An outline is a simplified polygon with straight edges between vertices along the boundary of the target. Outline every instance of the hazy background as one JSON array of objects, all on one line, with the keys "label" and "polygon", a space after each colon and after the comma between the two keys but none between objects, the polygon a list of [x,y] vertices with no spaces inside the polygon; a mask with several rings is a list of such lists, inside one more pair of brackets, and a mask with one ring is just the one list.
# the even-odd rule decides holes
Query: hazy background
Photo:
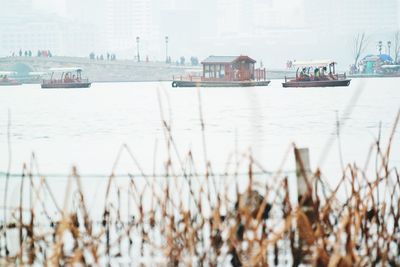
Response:
[{"label": "hazy background", "polygon": [[175,60],[181,56],[196,56],[201,59],[209,55],[226,55],[247,54],[267,66],[283,68],[287,60],[334,58],[339,62],[341,69],[346,68],[353,60],[352,50],[354,35],[365,32],[368,38],[369,44],[366,54],[377,53],[377,44],[380,40],[384,43],[383,52],[388,54],[387,41],[394,41],[394,33],[399,29],[400,19],[400,0],[338,0],[332,1],[290,0],[11,0],[1,0],[0,17],[0,56],[8,56],[20,50],[32,50],[35,55],[38,50],[50,50],[53,55],[68,56],[87,56],[91,51],[97,54],[116,53],[118,58],[133,59],[137,50],[136,37],[140,37],[139,46],[142,59],[148,56],[150,60],[165,60],[166,51],[165,36],[169,36],[168,53]]}]

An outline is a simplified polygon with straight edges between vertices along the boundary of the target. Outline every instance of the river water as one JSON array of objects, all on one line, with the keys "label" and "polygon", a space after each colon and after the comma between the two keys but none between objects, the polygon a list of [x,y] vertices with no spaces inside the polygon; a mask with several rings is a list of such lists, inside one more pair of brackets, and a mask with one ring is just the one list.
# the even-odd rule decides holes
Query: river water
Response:
[{"label": "river water", "polygon": [[[23,162],[29,163],[31,152],[35,154],[42,173],[68,174],[74,164],[82,174],[109,174],[122,144],[127,144],[145,172],[152,172],[155,160],[156,169],[161,171],[167,156],[162,116],[170,125],[178,153],[182,158],[189,149],[193,151],[194,158],[200,163],[204,158],[199,106],[200,101],[205,127],[205,143],[207,159],[211,161],[215,170],[223,170],[230,152],[250,152],[267,170],[277,170],[291,144],[310,148],[312,168],[321,163],[323,169],[332,174],[340,170],[340,156],[336,134],[336,120],[340,118],[340,143],[344,162],[364,164],[368,150],[381,131],[382,141],[386,144],[400,106],[399,80],[394,78],[380,79],[353,79],[350,87],[326,88],[283,89],[279,80],[273,80],[269,87],[241,88],[190,88],[171,88],[169,83],[94,83],[90,89],[64,90],[44,90],[38,85],[24,85],[17,87],[1,87],[0,95],[0,171],[6,171],[8,166],[7,123],[10,115],[10,140],[12,156],[11,166],[12,172],[21,172]],[[138,170],[126,156],[122,156],[119,172],[137,172]],[[399,166],[400,157],[399,138],[397,134],[392,151],[392,164]],[[291,152],[284,169],[294,169]],[[327,150],[329,140],[333,141]]]},{"label": "river water", "polygon": [[[107,177],[111,172],[122,144],[127,144],[136,162],[124,151],[113,171],[120,173],[136,174],[142,170],[146,173],[163,173],[166,160],[172,155],[174,169],[179,172],[179,159],[183,162],[188,150],[192,151],[197,172],[204,172],[204,158],[211,162],[214,172],[224,171],[228,159],[239,162],[249,162],[242,159],[242,154],[251,154],[266,170],[275,171],[281,167],[293,178],[294,162],[291,144],[310,149],[311,165],[313,169],[320,165],[328,183],[335,186],[342,174],[341,157],[345,163],[356,163],[363,168],[369,150],[380,134],[385,149],[400,106],[399,79],[354,79],[350,87],[282,89],[280,80],[273,80],[269,87],[247,88],[171,88],[169,83],[97,83],[88,89],[66,90],[42,90],[39,85],[25,85],[18,87],[2,87],[0,91],[0,169],[2,173],[0,183],[0,200],[7,199],[1,206],[10,208],[0,210],[0,219],[10,220],[21,200],[19,192],[24,194],[22,205],[28,210],[33,192],[21,186],[21,179],[10,179],[7,191],[5,173],[9,163],[13,173],[21,173],[24,162],[31,169],[31,155],[34,151],[37,164],[34,169],[45,175],[53,196],[49,195],[37,178],[33,182],[38,191],[43,190],[36,198],[42,200],[42,206],[35,200],[35,220],[48,223],[47,213],[54,219],[61,215],[55,211],[55,203],[73,209],[76,198],[75,189],[67,190],[68,178],[74,165],[82,176],[87,206],[94,220],[101,220],[106,202],[119,207],[121,191],[122,204],[128,202],[128,208],[117,209],[123,218],[130,218],[134,211],[130,207],[130,179],[118,178],[118,192],[111,190],[110,197],[106,200],[107,179],[98,179],[97,175]],[[154,184],[175,183],[173,197],[178,199],[176,203],[188,203],[185,181],[176,179],[168,180],[158,177],[153,180]],[[398,129],[393,140],[391,152],[391,166],[400,166],[400,140]],[[8,240],[12,256],[18,252],[17,234],[9,233]],[[170,128],[174,143],[168,151],[163,118]],[[136,192],[145,192],[146,180],[136,176],[135,184],[140,187]],[[151,193],[144,197],[145,209],[152,203]],[[230,195],[235,196],[235,184],[226,179],[223,183],[232,183]],[[263,181],[279,186],[280,182],[272,180],[265,181],[265,176],[260,176]],[[203,137],[201,127],[201,114],[205,125]],[[192,187],[201,192],[194,179]],[[367,170],[373,172],[374,159]],[[241,170],[247,171],[244,163]],[[339,117],[339,135],[337,124]],[[40,212],[43,207],[47,212]],[[290,197],[295,200],[296,194]]]}]

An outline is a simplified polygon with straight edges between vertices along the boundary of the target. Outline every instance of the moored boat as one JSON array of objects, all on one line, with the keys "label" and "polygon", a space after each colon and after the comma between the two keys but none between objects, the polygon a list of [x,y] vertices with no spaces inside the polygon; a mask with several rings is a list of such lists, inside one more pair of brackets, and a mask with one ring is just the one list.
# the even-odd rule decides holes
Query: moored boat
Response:
[{"label": "moored boat", "polygon": [[266,72],[265,68],[254,69],[256,61],[247,56],[242,55],[240,56],[210,56],[200,63],[203,65],[203,71],[201,76],[194,75],[190,75],[183,77],[182,76],[173,78],[172,87],[243,87],[266,86],[271,82],[266,79]]},{"label": "moored boat", "polygon": [[400,66],[399,62],[395,62],[390,55],[384,54],[378,55],[367,55],[361,60],[357,66],[353,64],[350,69],[350,77],[355,78],[375,78],[396,77],[400,77]]},{"label": "moored boat", "polygon": [[21,83],[16,80],[12,78],[9,77],[16,74],[17,73],[10,71],[0,71],[0,86],[12,86],[21,85]]},{"label": "moored boat", "polygon": [[[49,89],[66,88],[87,88],[91,86],[91,82],[86,78],[82,78],[82,68],[76,67],[72,67],[68,68],[53,68],[49,70],[51,73],[51,79],[43,79],[41,86],[41,88]],[[54,78],[54,74],[61,74],[59,79]]]},{"label": "moored boat", "polygon": [[336,62],[332,61],[324,60],[319,61],[299,62],[294,63],[295,68],[297,66],[296,77],[292,78],[285,77],[285,82],[281,84],[286,88],[289,87],[327,87],[350,86],[351,79],[346,78],[346,73],[342,74],[336,74],[335,68]]}]

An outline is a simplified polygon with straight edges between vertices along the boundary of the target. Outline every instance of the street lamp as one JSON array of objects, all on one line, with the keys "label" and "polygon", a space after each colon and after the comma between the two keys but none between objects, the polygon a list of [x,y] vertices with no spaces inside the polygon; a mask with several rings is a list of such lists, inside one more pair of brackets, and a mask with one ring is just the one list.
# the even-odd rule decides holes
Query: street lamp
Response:
[{"label": "street lamp", "polygon": [[137,61],[140,62],[139,46],[140,37],[138,36],[136,37],[137,47]]},{"label": "street lamp", "polygon": [[389,57],[390,55],[391,41],[387,41],[388,51]]},{"label": "street lamp", "polygon": [[168,45],[169,37],[167,36],[165,36],[166,50],[166,63],[168,63],[169,62],[168,57]]},{"label": "street lamp", "polygon": [[379,49],[379,53],[381,56],[382,48],[382,41],[379,41],[378,44]]}]

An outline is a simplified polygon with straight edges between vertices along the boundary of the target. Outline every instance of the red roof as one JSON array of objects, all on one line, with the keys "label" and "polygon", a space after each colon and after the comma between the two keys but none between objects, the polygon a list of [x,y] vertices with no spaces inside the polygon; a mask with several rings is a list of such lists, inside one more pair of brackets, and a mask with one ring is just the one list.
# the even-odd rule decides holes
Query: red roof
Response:
[{"label": "red roof", "polygon": [[245,55],[241,55],[239,56],[210,56],[201,62],[203,64],[223,64],[232,63],[238,61],[244,61],[252,63],[256,63],[256,60],[253,59]]}]

